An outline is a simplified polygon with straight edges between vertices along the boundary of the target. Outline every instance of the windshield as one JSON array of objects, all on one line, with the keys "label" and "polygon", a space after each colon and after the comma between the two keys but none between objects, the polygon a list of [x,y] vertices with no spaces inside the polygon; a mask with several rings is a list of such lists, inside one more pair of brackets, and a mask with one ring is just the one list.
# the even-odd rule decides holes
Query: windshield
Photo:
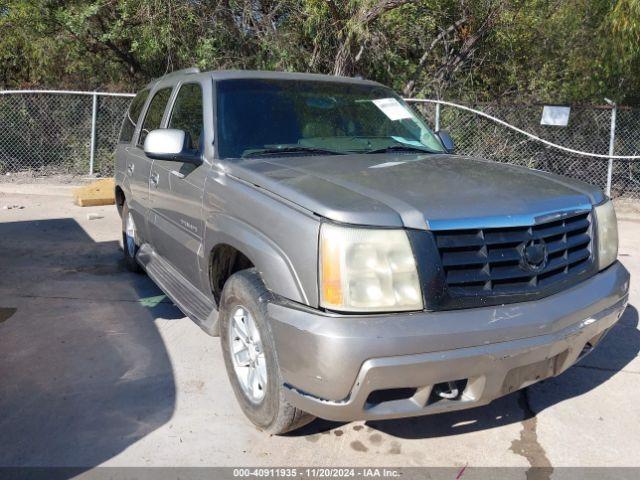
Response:
[{"label": "windshield", "polygon": [[275,154],[311,154],[338,155],[348,153],[378,153],[390,150],[424,151],[430,153],[443,153],[443,148],[438,138],[409,108],[404,101],[389,89],[383,87],[339,82],[250,79],[220,81],[217,85],[218,154],[222,159]]}]

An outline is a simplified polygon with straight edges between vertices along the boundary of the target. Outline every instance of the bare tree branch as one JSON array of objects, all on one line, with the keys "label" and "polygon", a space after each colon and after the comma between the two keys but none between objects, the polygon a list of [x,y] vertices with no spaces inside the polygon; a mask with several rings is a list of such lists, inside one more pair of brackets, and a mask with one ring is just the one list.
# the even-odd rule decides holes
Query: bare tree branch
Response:
[{"label": "bare tree branch", "polygon": [[416,77],[424,67],[431,53],[438,43],[439,43],[447,36],[457,29],[467,21],[467,17],[465,16],[455,22],[445,29],[441,30],[439,34],[434,38],[421,57],[417,65],[416,71],[413,78],[409,81],[408,81],[403,90],[403,94],[406,96],[411,96],[415,87]]},{"label": "bare tree branch", "polygon": [[[380,0],[372,7],[368,8],[364,5],[349,19],[344,28],[349,29],[346,33],[338,49],[334,63],[334,69],[333,74],[337,76],[345,76],[352,75],[356,61],[356,56],[355,52],[359,34],[354,27],[356,25],[363,30],[379,19],[381,15],[403,5],[411,3],[417,0]],[[327,1],[332,4],[332,0]]]}]

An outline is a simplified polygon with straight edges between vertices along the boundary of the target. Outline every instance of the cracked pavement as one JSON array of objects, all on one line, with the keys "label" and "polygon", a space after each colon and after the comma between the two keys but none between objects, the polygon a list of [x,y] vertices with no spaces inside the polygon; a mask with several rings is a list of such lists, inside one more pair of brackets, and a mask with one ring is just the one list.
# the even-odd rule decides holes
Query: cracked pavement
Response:
[{"label": "cracked pavement", "polygon": [[[638,314],[640,291],[636,281],[640,272],[640,219],[620,215],[621,259],[632,274],[630,306],[619,323],[591,355],[565,373],[477,409],[395,421],[337,423],[318,420],[288,437],[270,437],[254,429],[243,417],[227,381],[218,339],[209,337],[187,319],[146,276],[127,273],[119,259],[120,222],[114,206],[83,208],[72,205],[69,187],[0,185],[0,204],[16,204],[25,208],[0,211],[0,431],[2,435],[0,465],[28,466],[236,466],[241,465],[304,466],[537,466],[536,478],[551,478],[554,468],[562,466],[640,466],[639,406],[640,376]],[[104,217],[89,220],[89,212]]]}]

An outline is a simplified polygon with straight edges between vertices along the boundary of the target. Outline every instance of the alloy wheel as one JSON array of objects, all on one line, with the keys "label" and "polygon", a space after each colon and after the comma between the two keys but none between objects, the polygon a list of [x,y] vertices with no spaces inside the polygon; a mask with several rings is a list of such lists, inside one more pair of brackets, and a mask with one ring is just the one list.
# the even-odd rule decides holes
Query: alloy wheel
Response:
[{"label": "alloy wheel", "polygon": [[266,393],[267,381],[267,375],[266,360],[259,331],[249,310],[242,306],[237,306],[232,316],[229,331],[229,342],[232,361],[235,373],[242,390],[251,402],[257,404],[263,400]]}]

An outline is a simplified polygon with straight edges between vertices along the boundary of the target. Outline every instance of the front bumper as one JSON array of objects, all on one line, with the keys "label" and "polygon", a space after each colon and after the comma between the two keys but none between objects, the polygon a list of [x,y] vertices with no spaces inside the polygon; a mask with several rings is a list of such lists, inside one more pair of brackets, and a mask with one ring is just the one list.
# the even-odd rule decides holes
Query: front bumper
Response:
[{"label": "front bumper", "polygon": [[[268,308],[287,400],[292,404],[319,417],[335,420],[380,419],[429,414],[484,405],[496,398],[545,378],[559,374],[573,364],[603,337],[622,315],[628,299],[629,274],[619,262],[604,271],[570,289],[534,302],[452,311],[366,316],[333,315],[283,304],[271,303]],[[431,391],[436,384],[459,380],[463,391],[455,400],[435,398]],[[379,401],[391,388],[409,392],[406,398]]]}]

